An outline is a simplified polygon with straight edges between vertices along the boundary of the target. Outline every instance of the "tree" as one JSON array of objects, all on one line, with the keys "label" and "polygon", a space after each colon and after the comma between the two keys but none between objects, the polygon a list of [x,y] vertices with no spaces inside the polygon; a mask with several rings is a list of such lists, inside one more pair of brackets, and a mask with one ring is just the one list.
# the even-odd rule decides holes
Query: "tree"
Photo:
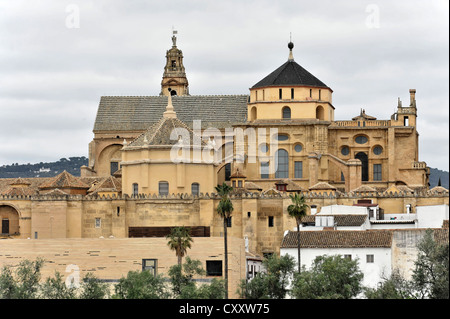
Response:
[{"label": "tree", "polygon": [[305,199],[303,195],[300,195],[296,192],[295,195],[289,195],[291,199],[292,204],[287,207],[287,210],[290,216],[295,219],[297,226],[297,238],[298,260],[298,272],[302,271],[301,270],[301,266],[300,245],[300,225],[303,219],[307,214],[307,210],[309,206],[305,203]]},{"label": "tree", "polygon": [[413,292],[411,283],[407,280],[400,274],[398,270],[394,270],[390,277],[385,279],[380,283],[378,288],[365,288],[365,295],[367,299],[410,299],[415,297]]},{"label": "tree", "polygon": [[182,266],[182,259],[186,254],[188,248],[191,248],[191,243],[194,241],[190,235],[190,230],[183,226],[181,227],[176,227],[172,228],[170,233],[165,238],[169,240],[167,244],[170,248],[170,249],[175,251],[178,259],[178,265]]},{"label": "tree", "polygon": [[39,297],[39,292],[40,286],[39,282],[41,278],[41,274],[40,272],[44,264],[44,259],[38,258],[34,261],[24,260],[20,262],[14,273],[12,269],[11,265],[4,266],[0,275],[0,298],[5,299],[34,299]]},{"label": "tree", "polygon": [[41,298],[46,299],[76,299],[76,288],[72,287],[67,287],[60,273],[56,271],[54,277],[48,277],[42,285],[40,289]]},{"label": "tree", "polygon": [[155,276],[147,270],[141,271],[129,271],[126,278],[122,277],[114,287],[115,291],[113,298],[120,299],[167,299],[169,296],[163,277],[159,275]]},{"label": "tree", "polygon": [[313,262],[310,270],[303,268],[302,272],[295,274],[292,285],[292,289],[291,293],[292,297],[302,299],[350,299],[356,297],[362,290],[362,283],[363,275],[358,266],[358,260],[350,260],[339,255],[325,256],[317,256]]},{"label": "tree", "polygon": [[419,298],[444,299],[449,299],[449,243],[439,245],[434,239],[433,234],[433,230],[427,229],[425,234],[421,241],[418,244],[418,256],[415,262],[415,268],[413,271],[412,280],[415,287],[417,289]]},{"label": "tree", "polygon": [[174,298],[187,299],[223,299],[225,292],[223,281],[216,279],[216,278],[212,280],[211,284],[204,284],[198,287],[194,281],[194,276],[196,275],[203,276],[207,272],[203,269],[199,260],[193,260],[186,256],[186,262],[182,265],[175,265],[171,267],[168,272],[172,288],[172,294]]},{"label": "tree", "polygon": [[81,292],[79,298],[82,299],[103,299],[109,296],[109,289],[108,284],[101,281],[97,278],[91,273],[87,273],[84,277],[82,281],[80,286]]},{"label": "tree", "polygon": [[215,188],[221,198],[217,208],[217,211],[223,220],[224,234],[224,250],[225,268],[224,266],[225,272],[225,298],[228,299],[228,256],[227,233],[227,221],[231,216],[233,209],[233,205],[229,195],[233,188],[229,186],[225,182],[221,185],[215,187]]},{"label": "tree", "polygon": [[263,265],[266,271],[258,273],[249,283],[242,279],[238,292],[242,298],[251,299],[283,299],[287,296],[289,280],[294,272],[295,262],[293,257],[286,255],[279,257],[276,255],[272,255],[264,260]]}]

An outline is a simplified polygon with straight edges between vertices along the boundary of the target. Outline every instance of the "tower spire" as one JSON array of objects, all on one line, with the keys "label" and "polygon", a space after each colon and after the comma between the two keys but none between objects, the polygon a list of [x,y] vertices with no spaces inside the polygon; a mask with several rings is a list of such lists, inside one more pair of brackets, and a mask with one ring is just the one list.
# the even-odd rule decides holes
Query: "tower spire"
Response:
[{"label": "tower spire", "polygon": [[181,50],[177,48],[177,31],[173,29],[172,32],[172,46],[166,53],[166,64],[164,70],[163,77],[161,83],[161,91],[160,95],[165,95],[169,94],[174,95],[189,95],[188,82],[186,75],[185,70],[183,63],[183,54]]}]

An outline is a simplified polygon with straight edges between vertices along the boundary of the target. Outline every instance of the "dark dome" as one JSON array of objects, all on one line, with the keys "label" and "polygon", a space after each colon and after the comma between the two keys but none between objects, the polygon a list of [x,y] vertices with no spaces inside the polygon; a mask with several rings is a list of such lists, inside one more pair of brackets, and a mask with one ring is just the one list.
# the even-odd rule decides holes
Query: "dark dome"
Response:
[{"label": "dark dome", "polygon": [[254,88],[272,86],[306,86],[317,87],[330,88],[305,69],[298,64],[292,60],[289,60],[267,76],[257,83],[251,88]]}]

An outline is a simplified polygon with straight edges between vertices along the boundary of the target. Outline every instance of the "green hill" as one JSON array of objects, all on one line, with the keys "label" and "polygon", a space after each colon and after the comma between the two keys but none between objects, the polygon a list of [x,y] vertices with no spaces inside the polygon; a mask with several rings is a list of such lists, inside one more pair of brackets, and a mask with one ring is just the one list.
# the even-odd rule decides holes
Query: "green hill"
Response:
[{"label": "green hill", "polygon": [[[0,166],[0,178],[35,177],[53,177],[65,170],[75,176],[80,176],[80,167],[84,165],[88,166],[88,159],[83,156],[81,157],[76,157],[62,158],[55,162],[44,163],[42,162],[34,164],[16,164]],[[430,188],[440,185],[448,189],[449,189],[449,172],[440,170],[435,168],[430,168]]]},{"label": "green hill", "polygon": [[0,178],[15,178],[20,177],[24,178],[33,177],[51,177],[55,176],[65,170],[71,174],[75,176],[80,176],[80,167],[84,165],[88,165],[88,158],[84,157],[76,157],[62,158],[55,162],[50,162],[46,163],[42,162],[34,164],[21,164],[15,163],[11,165],[6,165],[0,166]]}]

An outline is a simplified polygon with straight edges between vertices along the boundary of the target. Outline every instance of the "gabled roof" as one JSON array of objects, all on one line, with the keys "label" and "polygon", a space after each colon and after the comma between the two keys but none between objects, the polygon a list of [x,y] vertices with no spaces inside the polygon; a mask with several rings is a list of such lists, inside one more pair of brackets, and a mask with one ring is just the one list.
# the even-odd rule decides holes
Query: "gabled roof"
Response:
[{"label": "gabled roof", "polygon": [[[341,231],[337,230],[335,231],[300,231],[300,242],[301,248],[364,248],[368,247],[375,248],[390,248],[392,243],[392,232],[384,230],[369,230]],[[289,231],[282,241],[281,248],[297,248],[297,231]]]},{"label": "gabled roof", "polygon": [[[172,139],[171,138],[171,134],[173,138],[172,132],[174,132],[175,136],[183,136],[183,130],[186,130],[189,134],[189,145],[191,146],[195,145],[194,134],[193,130],[188,126],[177,118],[176,117],[170,118],[166,117],[162,117],[157,123],[151,126],[142,134],[130,143],[124,149],[125,151],[128,147],[139,146],[172,146],[178,144],[178,139]],[[195,136],[201,141],[201,145],[207,145],[199,136]],[[186,141],[182,142],[186,144]]]},{"label": "gabled roof", "polygon": [[103,180],[93,185],[88,191],[88,193],[92,194],[96,194],[99,192],[120,192],[122,191],[122,187],[121,180],[113,176],[109,176]]},{"label": "gabled roof", "polygon": [[316,87],[329,88],[329,87],[293,60],[288,60],[288,61],[257,83],[251,88],[255,88],[275,86],[301,86]]},{"label": "gabled roof", "polygon": [[52,178],[46,182],[42,183],[39,187],[40,189],[63,188],[70,188],[87,189],[90,187],[89,186],[76,177],[64,170],[63,172]]},{"label": "gabled roof", "polygon": [[[162,117],[168,103],[168,96],[103,96],[100,101],[94,126],[94,131],[143,131],[156,122]],[[193,120],[201,120],[202,128],[215,127],[218,129],[245,122],[247,115],[247,109],[248,95],[209,95],[201,96],[192,95],[188,96],[172,96],[172,102],[178,118],[192,128]]]}]

